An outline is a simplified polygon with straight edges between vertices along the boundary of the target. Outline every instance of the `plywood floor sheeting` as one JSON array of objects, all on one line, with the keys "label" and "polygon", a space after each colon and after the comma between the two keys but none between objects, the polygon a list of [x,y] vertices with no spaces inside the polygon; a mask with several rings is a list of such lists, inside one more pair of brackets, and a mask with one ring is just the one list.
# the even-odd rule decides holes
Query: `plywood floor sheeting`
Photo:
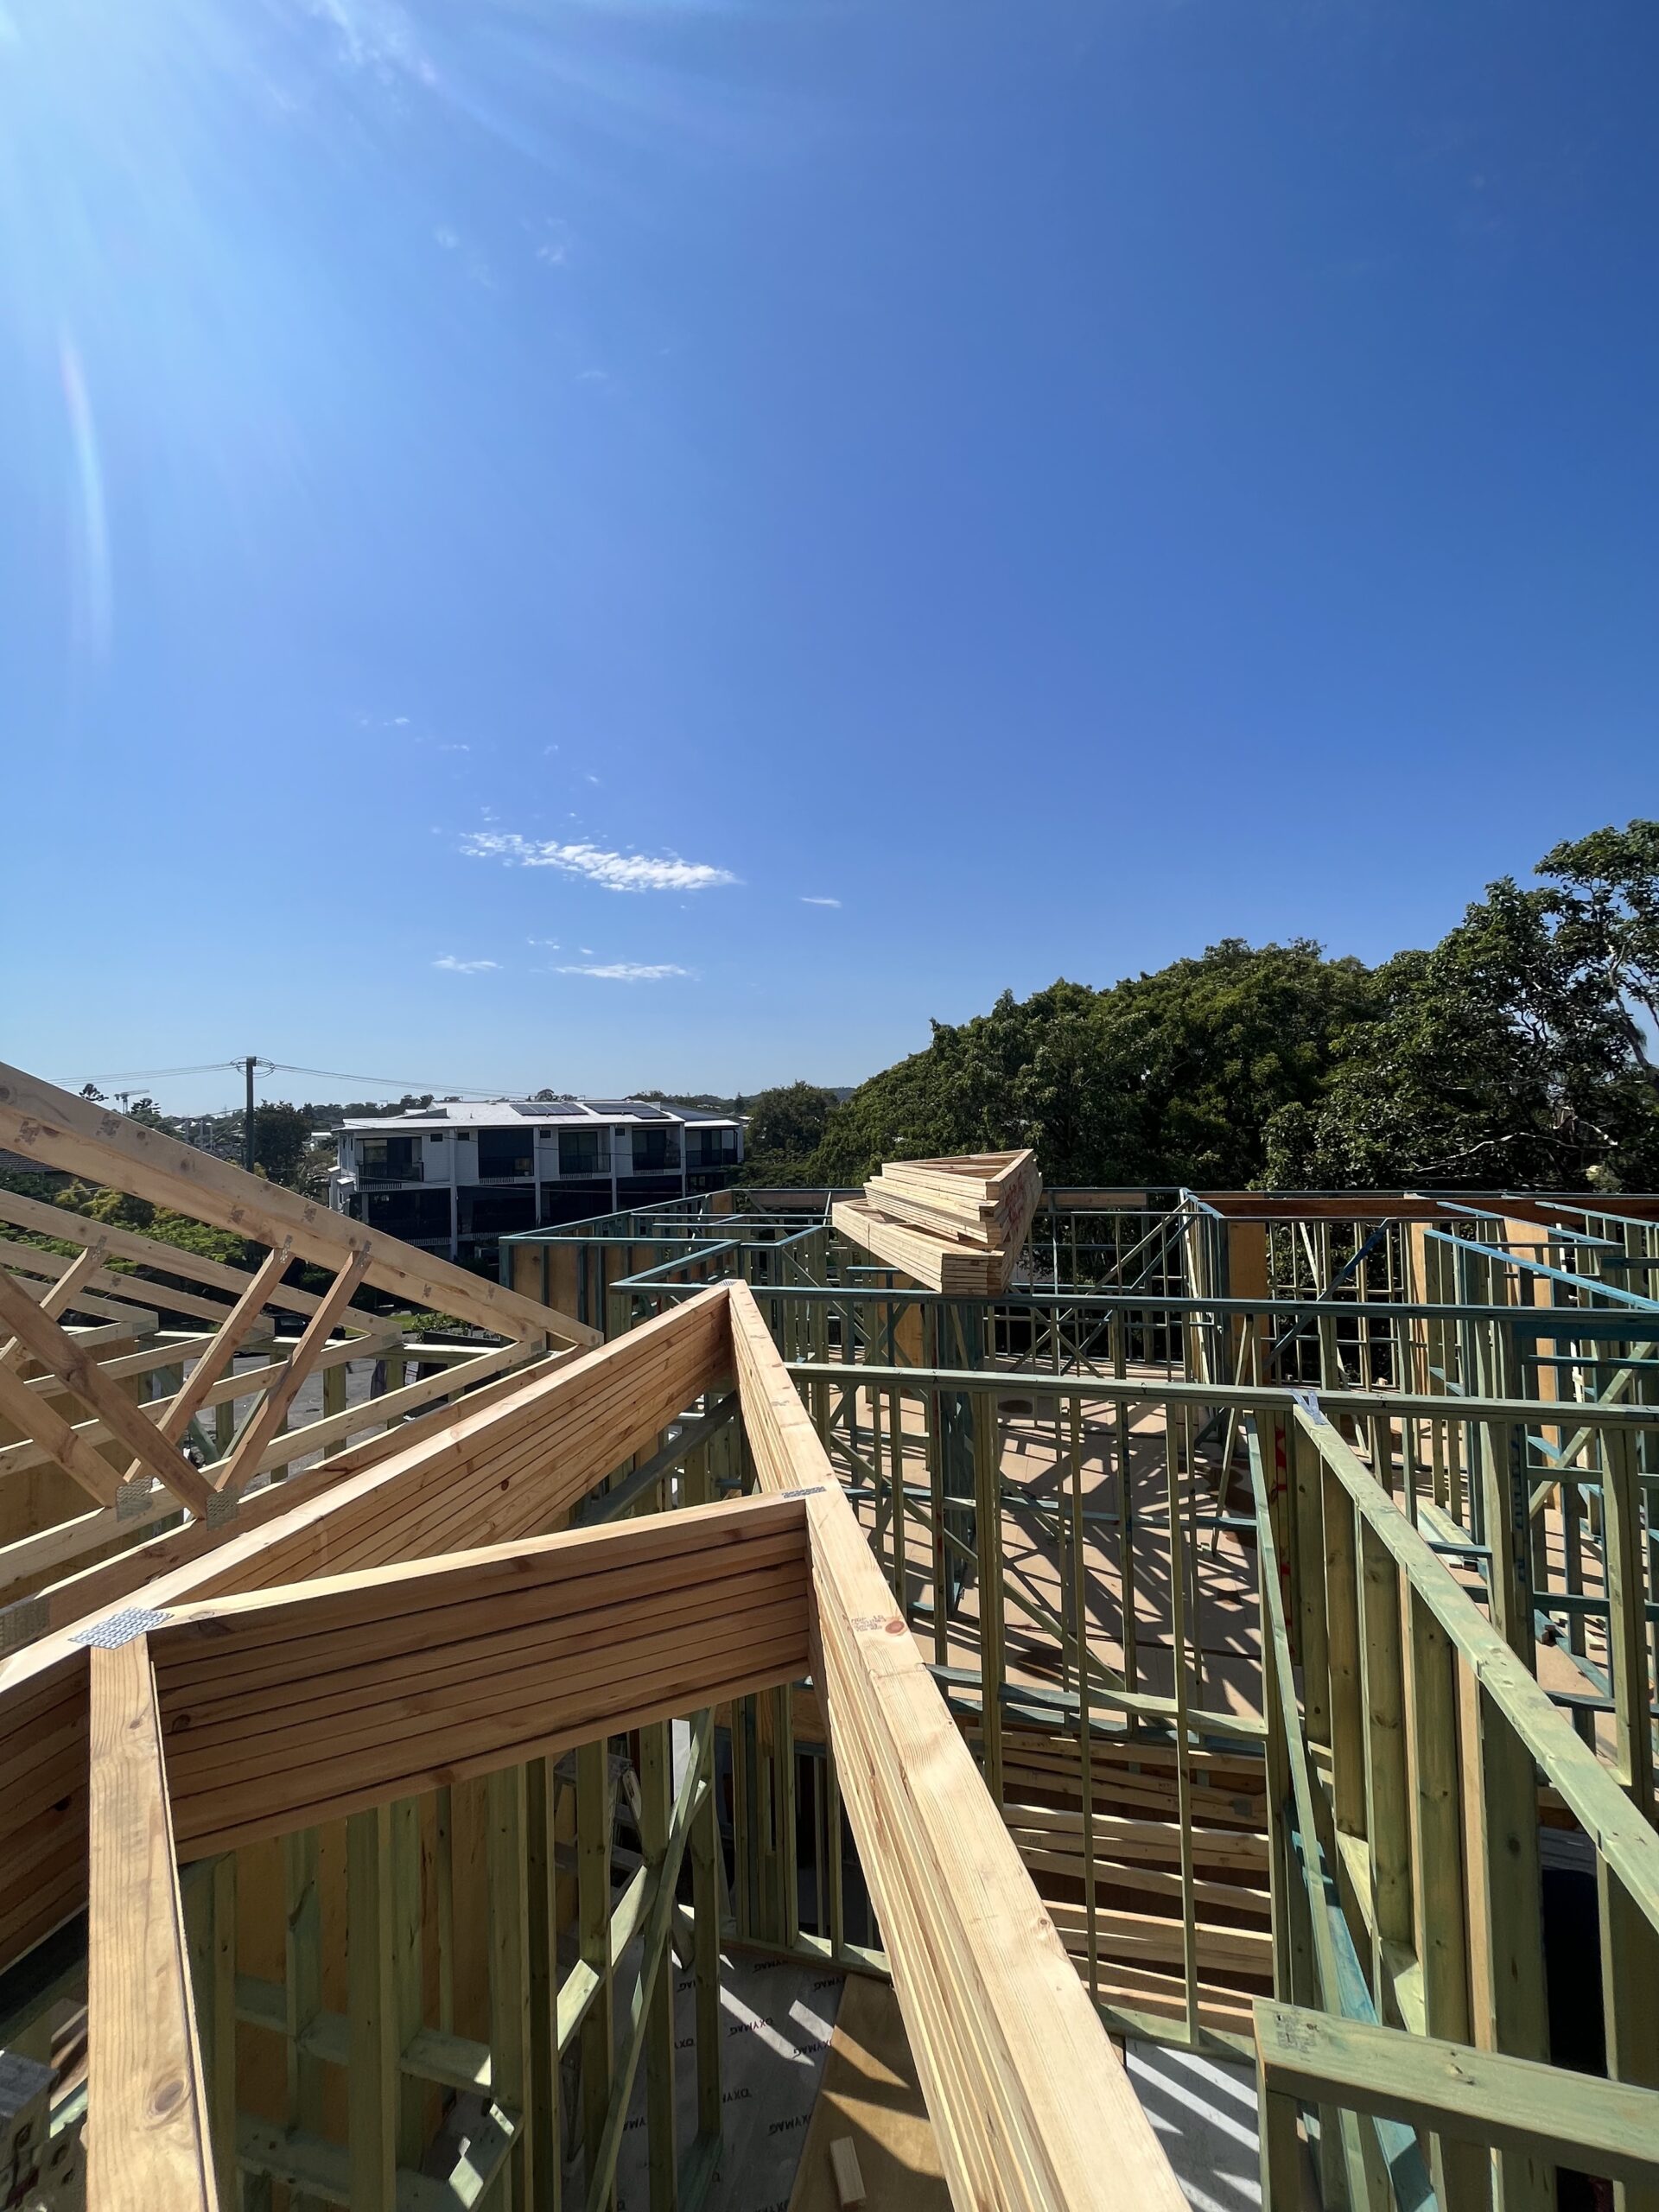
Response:
[{"label": "plywood floor sheeting", "polygon": [[890,1985],[854,1975],[846,1983],[816,2107],[802,2149],[788,2212],[842,2212],[830,2158],[830,2144],[840,2139],[852,2140],[865,2187],[867,2212],[950,2212],[950,2202],[897,2001]]}]

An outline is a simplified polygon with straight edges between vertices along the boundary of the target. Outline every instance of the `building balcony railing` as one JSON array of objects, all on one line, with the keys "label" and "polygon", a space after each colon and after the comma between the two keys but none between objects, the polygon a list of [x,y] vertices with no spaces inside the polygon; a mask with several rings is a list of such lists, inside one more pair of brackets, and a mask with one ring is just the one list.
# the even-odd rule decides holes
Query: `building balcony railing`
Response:
[{"label": "building balcony railing", "polygon": [[541,1173],[544,1179],[557,1178],[594,1179],[608,1178],[612,1171],[611,1154],[595,1151],[592,1154],[567,1157],[562,1151],[556,1166],[544,1160]]},{"label": "building balcony railing", "polygon": [[416,1182],[424,1180],[424,1162],[418,1157],[402,1160],[360,1161],[358,1169],[359,1181],[362,1185]]}]

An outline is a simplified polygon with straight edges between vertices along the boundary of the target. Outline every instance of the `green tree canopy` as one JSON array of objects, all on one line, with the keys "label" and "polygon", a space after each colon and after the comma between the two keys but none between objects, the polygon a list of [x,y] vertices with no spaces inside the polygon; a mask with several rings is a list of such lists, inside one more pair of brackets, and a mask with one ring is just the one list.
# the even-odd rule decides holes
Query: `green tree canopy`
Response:
[{"label": "green tree canopy", "polygon": [[1416,1183],[1580,1186],[1659,1183],[1659,1076],[1652,1033],[1659,1023],[1659,823],[1637,821],[1554,847],[1538,865],[1536,888],[1502,879],[1432,950],[1403,952],[1374,970],[1304,939],[1256,947],[1236,938],[1100,991],[1063,980],[1021,1001],[1006,991],[988,1013],[957,1026],[935,1022],[930,1046],[869,1080],[831,1114],[811,1166],[813,1180],[858,1183],[884,1160],[1033,1145],[1049,1184],[1400,1187]]},{"label": "green tree canopy", "polygon": [[1433,951],[1401,954],[1376,972],[1379,1011],[1343,1039],[1339,1064],[1317,1105],[1276,1115],[1267,1133],[1266,1179],[1284,1185],[1395,1187],[1419,1183],[1542,1187],[1652,1185],[1659,1177],[1659,1071],[1654,1065],[1650,1027],[1659,1016],[1659,824],[1639,821],[1554,848],[1539,864],[1540,888],[1524,890],[1508,877],[1495,882]]},{"label": "green tree canopy", "polygon": [[817,1163],[829,1181],[859,1182],[885,1159],[1033,1146],[1050,1184],[1166,1185],[1189,1180],[1216,1187],[1249,1184],[1262,1164],[1263,1122],[1286,1103],[1316,1099],[1332,1063],[1335,1037],[1372,1006],[1370,973],[1357,961],[1326,961],[1311,941],[1258,948],[1230,939],[1205,953],[1099,992],[1063,979],[1021,1002],[1005,991],[989,1014],[959,1026],[935,1023],[931,1047],[862,1085],[832,1117]]},{"label": "green tree canopy", "polygon": [[801,1080],[765,1090],[735,1105],[746,1116],[744,1180],[759,1186],[805,1183],[817,1179],[817,1154],[837,1103],[835,1091]]},{"label": "green tree canopy", "polygon": [[272,1103],[257,1105],[254,1116],[254,1161],[270,1180],[296,1187],[300,1184],[313,1124],[306,1112],[289,1103]]}]

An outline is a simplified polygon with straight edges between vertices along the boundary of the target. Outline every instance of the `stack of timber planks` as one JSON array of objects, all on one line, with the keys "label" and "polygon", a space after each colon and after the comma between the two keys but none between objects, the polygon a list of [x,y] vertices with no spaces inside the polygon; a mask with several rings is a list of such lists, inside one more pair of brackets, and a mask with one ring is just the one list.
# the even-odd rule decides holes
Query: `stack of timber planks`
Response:
[{"label": "stack of timber planks", "polygon": [[996,1296],[1009,1288],[1042,1190],[1033,1152],[1027,1150],[889,1163],[865,1185],[865,1198],[838,1201],[833,1211],[834,1225],[843,1236],[927,1287],[952,1296]]},{"label": "stack of timber planks", "polygon": [[800,1499],[740,1500],[307,1582],[174,1609],[151,1641],[175,1833],[186,1858],[226,1850],[581,1744],[791,1680],[809,1668],[808,1537]]}]

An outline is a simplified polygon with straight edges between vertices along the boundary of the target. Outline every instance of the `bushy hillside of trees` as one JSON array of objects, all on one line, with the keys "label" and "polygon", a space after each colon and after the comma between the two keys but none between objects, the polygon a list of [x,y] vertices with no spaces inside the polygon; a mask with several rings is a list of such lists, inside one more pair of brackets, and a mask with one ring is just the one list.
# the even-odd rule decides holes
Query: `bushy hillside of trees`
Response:
[{"label": "bushy hillside of trees", "polygon": [[[1328,959],[1312,940],[1253,947],[1239,938],[1102,990],[1061,980],[1020,1002],[1006,992],[988,1013],[957,1026],[935,1022],[930,1046],[861,1085],[842,1104],[803,1084],[753,1100],[752,1179],[856,1184],[886,1159],[1033,1144],[1048,1182],[1133,1185],[1659,1187],[1659,823],[1640,820],[1554,847],[1538,865],[1535,888],[1503,878],[1432,950],[1402,952],[1374,969],[1352,958]],[[759,1115],[771,1101],[789,1102],[788,1113]]]}]

